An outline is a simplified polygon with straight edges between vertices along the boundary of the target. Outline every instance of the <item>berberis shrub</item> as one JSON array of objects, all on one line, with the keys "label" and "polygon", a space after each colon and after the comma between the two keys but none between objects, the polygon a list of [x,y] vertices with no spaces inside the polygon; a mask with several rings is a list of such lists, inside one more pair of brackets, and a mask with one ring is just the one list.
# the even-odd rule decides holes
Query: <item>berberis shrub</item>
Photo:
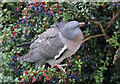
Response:
[{"label": "berberis shrub", "polygon": [[[0,21],[1,19],[0,28],[0,42],[1,40],[0,47],[0,83],[10,82],[21,83],[35,83],[37,82],[54,84],[55,83],[74,83],[76,82],[89,84],[92,83],[112,83],[119,84],[120,82],[120,70],[119,72],[120,66],[120,3],[118,2],[88,2],[84,3],[80,2],[70,2],[72,3],[64,2],[59,3],[57,2],[12,2],[4,3],[6,2],[1,2],[1,6],[2,10],[0,12]],[[15,47],[21,44],[28,43],[34,40],[36,36],[40,34],[45,31],[54,23],[62,21],[66,22],[74,20],[81,22],[85,22],[87,24],[83,27],[81,27],[81,31],[82,30],[84,35],[84,39],[79,50],[78,50],[76,54],[69,58],[64,60],[61,64],[66,64],[68,65],[63,68],[66,70],[66,74],[55,66],[52,67],[48,66],[39,67],[39,68],[36,72],[35,68],[35,64],[33,63],[23,62],[19,62],[18,63],[17,58],[23,56],[27,53],[28,53],[29,49],[24,47],[20,48]]]}]

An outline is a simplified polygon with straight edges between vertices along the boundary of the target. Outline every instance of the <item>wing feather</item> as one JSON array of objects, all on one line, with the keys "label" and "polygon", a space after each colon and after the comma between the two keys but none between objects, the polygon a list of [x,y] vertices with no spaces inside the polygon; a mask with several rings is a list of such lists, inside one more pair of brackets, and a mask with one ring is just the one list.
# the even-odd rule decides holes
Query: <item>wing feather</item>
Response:
[{"label": "wing feather", "polygon": [[[67,46],[65,49],[65,46],[62,42],[60,37],[59,34],[57,34],[53,37],[51,37],[46,40],[47,41],[41,42],[39,44],[39,52],[43,58],[47,59],[45,60],[51,59],[55,59],[59,57],[62,53],[62,51],[63,53],[66,48],[67,50]],[[63,48],[64,48],[64,49],[63,50]],[[56,56],[57,56],[57,57],[56,58]]]},{"label": "wing feather", "polygon": [[56,59],[60,58],[62,54],[67,48],[67,46],[62,43],[62,41],[59,35],[59,29],[65,25],[67,23],[61,22],[56,24],[55,25],[55,26],[51,28],[39,35],[37,37],[32,43],[30,46],[30,50],[29,53],[24,56],[23,55],[20,59],[19,57],[19,61],[21,59],[24,61],[34,62],[42,60]]},{"label": "wing feather", "polygon": [[67,48],[67,46],[62,43],[62,41],[59,35],[59,32],[55,33],[57,32],[53,32],[51,33],[47,34],[49,33],[44,33],[40,36],[31,44],[29,53],[22,57],[21,58],[23,61],[34,62],[42,60],[57,59],[60,57],[61,57],[61,55]]}]

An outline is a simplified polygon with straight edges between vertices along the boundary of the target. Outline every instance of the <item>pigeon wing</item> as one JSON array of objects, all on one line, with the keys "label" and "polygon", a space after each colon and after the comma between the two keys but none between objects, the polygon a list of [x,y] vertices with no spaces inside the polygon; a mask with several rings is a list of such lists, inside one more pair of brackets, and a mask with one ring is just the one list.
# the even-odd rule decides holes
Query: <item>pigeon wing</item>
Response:
[{"label": "pigeon wing", "polygon": [[67,51],[67,46],[62,43],[62,41],[60,37],[60,35],[58,29],[48,29],[47,31],[39,35],[37,39],[30,45],[30,49],[29,53],[22,57],[18,59],[20,61],[21,60],[23,61],[34,62],[42,60],[57,59],[65,52],[66,49]]},{"label": "pigeon wing", "polygon": [[[46,35],[50,35],[49,34],[54,32],[54,33],[59,31],[60,28],[64,28],[64,27],[67,22],[58,22],[56,23],[52,25],[51,25],[50,29],[47,30],[51,32]],[[33,41],[24,43],[24,44],[17,45],[15,48],[20,47],[25,47],[26,49],[26,47],[29,48],[30,48],[30,46],[36,39],[41,37],[45,35],[39,35],[36,37],[35,38]]]}]

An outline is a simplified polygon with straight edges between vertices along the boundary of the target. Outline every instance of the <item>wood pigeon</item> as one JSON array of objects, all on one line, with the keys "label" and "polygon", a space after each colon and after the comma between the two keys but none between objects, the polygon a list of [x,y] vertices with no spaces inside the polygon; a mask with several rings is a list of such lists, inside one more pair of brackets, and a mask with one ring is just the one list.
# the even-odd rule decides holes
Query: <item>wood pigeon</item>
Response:
[{"label": "wood pigeon", "polygon": [[21,57],[17,59],[18,61],[35,62],[36,64],[36,69],[40,66],[45,65],[43,64],[47,63],[51,65],[60,64],[64,59],[69,57],[73,55],[79,48],[81,44],[83,38],[83,34],[81,30],[80,31],[80,27],[84,25],[86,23],[82,22],[80,23],[76,21],[72,21],[68,22],[59,22],[53,25],[47,30],[41,34],[34,40],[30,46],[30,51],[26,55]]}]

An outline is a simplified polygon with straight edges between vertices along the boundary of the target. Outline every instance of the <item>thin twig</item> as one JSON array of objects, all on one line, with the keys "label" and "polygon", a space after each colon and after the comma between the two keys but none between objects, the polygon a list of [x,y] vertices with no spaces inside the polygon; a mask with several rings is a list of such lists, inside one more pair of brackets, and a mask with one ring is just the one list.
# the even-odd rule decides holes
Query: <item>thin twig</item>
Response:
[{"label": "thin twig", "polygon": [[94,23],[100,26],[101,30],[104,35],[106,35],[105,31],[104,31],[103,27],[100,22],[94,21],[90,19],[89,20],[89,21]]},{"label": "thin twig", "polygon": [[113,15],[113,17],[110,21],[106,28],[105,29],[106,32],[108,29],[116,18],[119,16],[120,12],[120,11],[119,9],[114,17]]},{"label": "thin twig", "polygon": [[114,17],[114,12],[113,7],[112,5],[112,14]]},{"label": "thin twig", "polygon": [[99,34],[91,36],[90,36],[83,40],[82,43],[83,43],[93,38],[100,37],[100,36],[104,36],[104,34]]},{"label": "thin twig", "polygon": [[100,22],[94,21],[90,19],[88,19],[89,21],[94,23],[100,26],[102,32],[105,37],[105,39],[109,39],[109,35],[108,37],[103,27]]},{"label": "thin twig", "polygon": [[0,65],[4,70],[6,73],[6,70],[4,66],[0,63]]},{"label": "thin twig", "polygon": [[[99,34],[92,36],[90,36],[83,40],[82,43],[83,43],[91,39],[92,38],[100,37],[101,36],[105,36],[103,37],[107,36],[108,37],[106,33],[103,28],[103,27],[100,22],[94,21],[89,18],[87,18],[89,21],[94,23],[100,26],[101,30],[103,34]],[[106,37],[106,39],[107,39],[107,38]]]}]

